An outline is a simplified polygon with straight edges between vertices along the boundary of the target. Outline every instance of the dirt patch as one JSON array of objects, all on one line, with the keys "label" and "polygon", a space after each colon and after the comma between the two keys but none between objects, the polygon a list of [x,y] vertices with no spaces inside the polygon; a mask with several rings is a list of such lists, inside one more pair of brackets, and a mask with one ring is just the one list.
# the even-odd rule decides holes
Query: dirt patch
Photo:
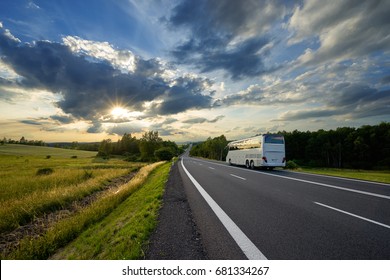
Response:
[{"label": "dirt patch", "polygon": [[19,227],[11,232],[7,233],[1,234],[0,239],[0,251],[5,255],[15,249],[16,249],[22,239],[26,237],[36,238],[43,235],[49,227],[60,220],[70,216],[93,203],[95,201],[100,197],[109,191],[114,191],[122,185],[130,181],[138,172],[131,172],[131,173],[109,180],[102,190],[92,193],[92,194],[74,202],[60,210],[45,214],[34,218],[33,221],[25,225]]}]

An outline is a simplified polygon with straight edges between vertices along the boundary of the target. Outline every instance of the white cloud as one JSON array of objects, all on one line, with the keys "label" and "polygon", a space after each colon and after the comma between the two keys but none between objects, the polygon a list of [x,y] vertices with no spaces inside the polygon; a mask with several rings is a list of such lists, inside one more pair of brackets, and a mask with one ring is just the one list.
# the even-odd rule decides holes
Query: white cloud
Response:
[{"label": "white cloud", "polygon": [[0,77],[8,80],[14,82],[21,79],[22,77],[15,72],[10,66],[6,64],[0,59]]},{"label": "white cloud", "polygon": [[135,71],[136,63],[136,59],[134,55],[131,51],[127,50],[119,50],[115,49],[112,45],[107,42],[99,42],[87,40],[82,39],[76,36],[67,36],[63,38],[63,43],[70,48],[73,52],[85,54],[92,57],[100,60],[104,60],[108,61],[115,67],[125,73],[131,73]]},{"label": "white cloud", "polygon": [[38,10],[41,9],[40,6],[39,6],[35,3],[33,1],[29,1],[27,5],[27,8],[32,9]]}]

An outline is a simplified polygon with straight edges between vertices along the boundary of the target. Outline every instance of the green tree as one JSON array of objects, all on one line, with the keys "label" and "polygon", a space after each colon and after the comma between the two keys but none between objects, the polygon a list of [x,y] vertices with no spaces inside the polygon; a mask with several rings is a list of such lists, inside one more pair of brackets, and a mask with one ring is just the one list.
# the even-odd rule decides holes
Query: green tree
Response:
[{"label": "green tree", "polygon": [[136,138],[131,136],[133,135],[125,133],[120,141],[120,150],[121,154],[127,153],[132,155],[139,154],[140,152],[139,148],[139,144]]},{"label": "green tree", "polygon": [[191,156],[198,156],[206,158],[214,159],[219,160],[225,160],[227,152],[226,146],[227,146],[228,141],[227,141],[225,136],[221,134],[221,136],[213,138],[213,139],[210,137],[204,142],[194,145],[190,152]]},{"label": "green tree", "polygon": [[139,147],[141,155],[141,159],[144,161],[154,161],[155,159],[154,152],[161,147],[162,143],[162,138],[159,137],[158,132],[159,131],[148,131],[150,132],[145,132],[140,140],[139,145]]},{"label": "green tree", "polygon": [[98,156],[109,157],[111,154],[113,149],[112,140],[110,139],[104,139],[100,144],[98,151]]}]

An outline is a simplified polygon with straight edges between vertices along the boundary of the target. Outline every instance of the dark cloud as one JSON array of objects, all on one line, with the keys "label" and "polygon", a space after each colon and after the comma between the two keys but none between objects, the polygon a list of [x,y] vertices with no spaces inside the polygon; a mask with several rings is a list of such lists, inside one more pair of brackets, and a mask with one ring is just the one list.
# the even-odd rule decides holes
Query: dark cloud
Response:
[{"label": "dark cloud", "polygon": [[272,72],[271,68],[266,70],[263,64],[263,57],[256,53],[269,42],[264,38],[256,38],[254,39],[247,40],[237,46],[232,50],[219,49],[211,52],[203,52],[203,60],[196,63],[201,67],[202,72],[207,72],[221,69],[225,70],[231,74],[231,78],[235,80],[241,79],[247,77],[252,77],[260,75],[266,72]]},{"label": "dark cloud", "polygon": [[62,124],[68,124],[73,122],[73,119],[68,121],[67,121],[65,116],[51,116],[48,118],[44,117],[36,118],[31,118],[19,121],[19,122],[24,124],[36,126],[40,126],[39,130],[44,131],[64,131],[64,126],[63,128]]},{"label": "dark cloud", "polygon": [[215,118],[210,120],[205,118],[194,118],[183,121],[183,123],[191,124],[204,123],[215,123],[220,120],[224,118],[226,116],[220,115]]},{"label": "dark cloud", "polygon": [[24,124],[39,126],[42,125],[42,122],[34,120],[21,120],[20,122]]},{"label": "dark cloud", "polygon": [[178,121],[178,119],[172,118],[168,118],[160,124],[165,125],[166,125],[174,123]]},{"label": "dark cloud", "polygon": [[383,77],[380,81],[381,84],[384,85],[390,84],[390,74],[389,76]]},{"label": "dark cloud", "polygon": [[171,136],[184,135],[188,134],[186,132],[173,129],[159,129],[158,131],[160,136]]},{"label": "dark cloud", "polygon": [[261,103],[264,99],[264,91],[261,87],[257,86],[252,86],[247,89],[247,90],[240,93],[234,94],[227,96],[221,100],[219,101],[220,105],[225,105],[230,106],[228,105],[243,104],[249,105],[252,104],[261,104]]},{"label": "dark cloud", "polygon": [[[107,61],[95,59],[86,55],[76,54],[63,44],[46,41],[38,41],[32,44],[23,44],[11,35],[9,31],[0,26],[0,51],[2,60],[11,67],[19,75],[23,77],[20,85],[24,87],[45,89],[62,95],[62,100],[56,103],[66,114],[70,114],[73,118],[95,121],[105,114],[113,104],[123,104],[131,109],[139,111],[144,110],[144,102],[158,99],[163,101],[154,112],[147,112],[151,115],[156,114],[174,114],[193,108],[207,108],[211,106],[212,100],[208,87],[212,82],[201,78],[182,77],[169,80],[163,77],[164,68],[158,59],[145,60],[137,56],[135,70],[130,73],[123,73]],[[89,132],[97,131],[98,127],[94,126],[89,129]]]},{"label": "dark cloud", "polygon": [[306,110],[298,111],[288,112],[284,114],[281,120],[288,121],[306,120],[308,119],[315,118],[330,117],[338,115],[345,113],[340,110],[336,109],[313,109],[311,110]]},{"label": "dark cloud", "polygon": [[13,82],[7,79],[5,79],[1,77],[0,78],[0,85],[11,86],[15,85],[14,84]]},{"label": "dark cloud", "polygon": [[251,85],[246,89],[237,93],[229,95],[215,102],[218,106],[243,105],[271,105],[290,104],[294,104],[301,103],[307,101],[308,96],[302,95],[297,95],[294,91],[295,84],[288,81],[287,82],[281,83],[270,88],[266,88],[262,86],[258,85]]},{"label": "dark cloud", "polygon": [[[210,108],[213,104],[212,91],[208,91],[212,83],[209,79],[205,79],[197,77],[189,77],[180,77],[176,79],[174,85],[170,87],[165,90],[164,101],[161,103],[153,106],[154,111],[161,115],[175,114],[181,112],[185,111],[189,109],[195,109]],[[204,92],[208,92],[209,94],[205,96]]]},{"label": "dark cloud", "polygon": [[202,0],[198,1],[182,0],[173,10],[168,24],[173,28],[187,28],[190,32],[189,39],[178,46],[172,53],[179,63],[190,63],[195,65],[205,72],[223,69],[228,72],[232,79],[238,79],[257,76],[269,71],[264,65],[263,59],[269,52],[260,52],[269,42],[266,32],[275,21],[280,20],[285,14],[285,6],[275,1],[238,1],[234,0],[218,1],[212,1]]},{"label": "dark cloud", "polygon": [[87,130],[88,133],[98,133],[103,132],[103,128],[101,123],[99,122],[94,122]]},{"label": "dark cloud", "polygon": [[164,102],[154,107],[156,112],[161,115],[174,114],[185,111],[189,109],[200,109],[212,107],[211,106],[213,99],[209,96],[198,94],[187,96],[184,95],[184,92],[180,92],[182,93],[177,95],[173,94],[168,94],[168,95]]},{"label": "dark cloud", "polygon": [[362,84],[358,84],[342,83],[334,87],[335,92],[333,98],[329,101],[329,105],[340,107],[350,106],[354,106],[358,104],[366,103],[369,99],[372,99],[379,96],[376,95],[377,90],[372,88],[367,85]]},{"label": "dark cloud", "polygon": [[[13,100],[14,94],[8,90],[1,88],[0,93],[0,100],[1,100],[5,101],[9,103],[13,103]],[[6,79],[4,79],[0,77],[0,86],[13,87],[14,87],[14,83]]]},{"label": "dark cloud", "polygon": [[335,99],[330,101],[328,105],[337,107],[342,109],[343,114],[349,114],[356,118],[362,118],[374,116],[390,115],[390,90],[380,90],[376,89],[364,84],[351,84],[344,88],[338,93],[335,94]]},{"label": "dark cloud", "polygon": [[122,124],[117,124],[114,126],[108,129],[107,132],[111,134],[123,135],[126,133],[133,133],[142,132],[142,127],[136,124],[128,123],[120,123]]},{"label": "dark cloud", "polygon": [[281,120],[289,121],[304,120],[314,118],[344,116],[355,119],[364,118],[375,116],[390,116],[390,90],[378,90],[364,84],[355,84],[343,83],[334,87],[334,92],[330,100],[321,108],[298,111],[287,112],[282,116]]},{"label": "dark cloud", "polygon": [[74,122],[75,120],[74,118],[70,116],[58,115],[54,115],[50,116],[50,118],[51,119],[58,122],[62,124],[69,124]]}]

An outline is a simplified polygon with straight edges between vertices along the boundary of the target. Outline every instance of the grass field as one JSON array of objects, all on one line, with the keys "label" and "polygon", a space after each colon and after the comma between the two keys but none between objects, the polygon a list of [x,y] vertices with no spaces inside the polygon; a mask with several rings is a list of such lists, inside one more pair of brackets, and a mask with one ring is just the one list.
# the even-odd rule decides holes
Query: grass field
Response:
[{"label": "grass field", "polygon": [[41,146],[34,146],[14,144],[8,144],[4,145],[0,145],[0,155],[24,156],[30,156],[45,157],[47,156],[63,158],[75,156],[79,158],[90,158],[96,156],[97,152],[84,151],[58,148]]},{"label": "grass field", "polygon": [[[17,145],[3,145],[0,150],[0,201],[1,205],[0,212],[0,232],[6,232],[14,229],[29,222],[36,216],[59,209],[71,203],[103,188],[105,183],[111,179],[128,173],[132,170],[138,169],[142,164],[136,163],[129,163],[119,159],[104,160],[94,157],[95,153],[54,148]],[[47,159],[47,152],[51,152],[51,157]],[[47,172],[38,173],[43,170]]]},{"label": "grass field", "polygon": [[131,163],[118,158],[113,158],[106,160],[95,157],[96,153],[90,152],[54,148],[17,145],[1,145],[0,150],[0,231],[1,235],[10,234],[21,226],[34,222],[37,218],[68,207],[73,203],[105,189],[106,185],[116,178],[131,172],[138,172],[128,183],[121,185],[113,191],[104,191],[95,202],[50,226],[46,233],[38,237],[27,236],[19,242],[18,249],[4,255],[2,251],[2,258],[21,259],[44,259],[75,238],[89,227],[109,214],[145,182],[151,172],[161,163],[147,166],[143,163]]},{"label": "grass field", "polygon": [[355,179],[357,179],[377,182],[386,183],[390,184],[390,171],[383,171],[361,170],[346,169],[328,168],[300,168],[296,171],[301,172],[305,172],[315,174],[333,176]]}]

